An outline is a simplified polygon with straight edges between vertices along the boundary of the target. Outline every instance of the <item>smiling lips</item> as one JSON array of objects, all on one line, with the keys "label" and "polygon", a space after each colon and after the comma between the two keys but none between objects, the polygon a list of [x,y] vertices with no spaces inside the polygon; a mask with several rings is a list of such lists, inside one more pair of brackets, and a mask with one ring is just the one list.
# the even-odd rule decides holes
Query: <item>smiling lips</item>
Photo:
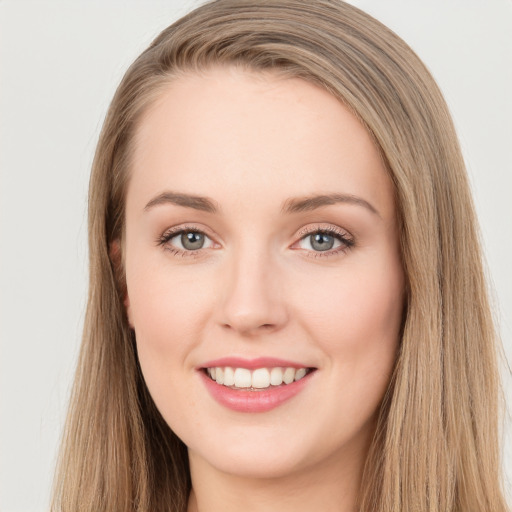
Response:
[{"label": "smiling lips", "polygon": [[251,361],[231,358],[209,362],[199,369],[205,386],[216,401],[227,408],[239,412],[265,412],[277,407],[297,394],[303,389],[316,369],[298,365],[288,361],[264,358]]}]

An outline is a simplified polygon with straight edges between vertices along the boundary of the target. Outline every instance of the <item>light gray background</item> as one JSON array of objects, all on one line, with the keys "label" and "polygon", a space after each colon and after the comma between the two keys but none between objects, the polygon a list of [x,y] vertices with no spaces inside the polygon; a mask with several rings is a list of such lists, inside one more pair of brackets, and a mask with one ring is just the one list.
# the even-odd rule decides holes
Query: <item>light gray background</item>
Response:
[{"label": "light gray background", "polygon": [[[86,298],[86,195],[89,170],[98,133],[111,96],[125,69],[161,29],[201,2],[173,0],[102,1],[50,1],[0,0],[0,324],[1,342],[0,365],[0,484],[0,511],[5,512],[46,511],[56,453],[81,333]],[[404,38],[427,64],[442,87],[454,117],[468,166],[483,231],[483,239],[507,358],[512,361],[512,72],[512,0],[353,0],[354,4],[377,17]],[[509,420],[504,454],[509,490],[512,479],[512,428]],[[512,382],[507,375],[506,386],[510,412],[512,401]]]}]

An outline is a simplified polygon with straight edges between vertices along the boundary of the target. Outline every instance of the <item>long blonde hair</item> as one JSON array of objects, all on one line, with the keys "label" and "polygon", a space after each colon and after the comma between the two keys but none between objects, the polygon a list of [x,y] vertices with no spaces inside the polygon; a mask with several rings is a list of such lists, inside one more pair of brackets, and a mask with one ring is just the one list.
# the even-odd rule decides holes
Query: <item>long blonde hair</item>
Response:
[{"label": "long blonde hair", "polygon": [[116,92],[104,124],[93,164],[89,197],[90,284],[84,334],[55,483],[53,506],[54,512],[185,511],[191,486],[186,448],[166,424],[149,395],[138,364],[134,336],[127,323],[123,307],[124,279],[123,264],[117,264],[112,242],[123,239],[124,205],[133,135],[141,115],[172,79],[182,72],[218,65],[233,65],[255,70],[270,70],[316,83],[337,97],[361,120],[379,148],[395,187],[407,297],[402,336],[393,376],[381,407],[377,430],[365,467],[359,503],[359,511],[416,512],[506,511],[501,488],[498,434],[499,386],[496,358],[496,338],[487,297],[475,217],[463,161],[450,115],[439,89],[421,61],[399,37],[367,14],[339,0],[217,0],[198,8],[163,31],[129,68]]}]

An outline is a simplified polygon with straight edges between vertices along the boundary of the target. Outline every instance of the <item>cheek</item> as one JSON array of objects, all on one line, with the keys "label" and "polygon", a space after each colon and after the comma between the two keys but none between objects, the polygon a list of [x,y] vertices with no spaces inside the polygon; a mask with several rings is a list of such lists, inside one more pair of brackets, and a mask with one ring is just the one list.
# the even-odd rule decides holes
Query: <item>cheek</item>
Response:
[{"label": "cheek", "polygon": [[[199,319],[203,317],[206,309],[203,279],[196,279],[185,276],[183,272],[172,272],[159,262],[159,266],[148,264],[133,266],[130,270],[127,265],[127,282],[139,361],[146,385],[158,409],[169,424],[176,419],[176,411],[195,410],[193,397],[189,393],[183,392],[190,384],[186,379],[195,372],[183,370],[193,370],[190,355],[200,343],[203,324]],[[191,419],[196,415],[190,414]]]},{"label": "cheek", "polygon": [[[331,399],[316,405],[319,414],[331,419],[332,423],[338,425],[341,433],[348,438],[362,431],[373,421],[389,384],[398,349],[403,307],[403,281],[401,268],[397,265],[395,270],[380,271],[378,266],[373,270],[357,271],[355,267],[324,286],[310,287],[308,306],[303,313],[303,327],[326,356],[324,396]],[[337,286],[332,286],[333,281],[341,284]]]},{"label": "cheek", "polygon": [[367,381],[374,376],[378,381],[384,376],[388,378],[394,362],[398,345],[403,311],[403,277],[401,266],[396,262],[391,265],[374,265],[348,266],[342,269],[338,275],[324,282],[319,279],[309,284],[307,294],[303,292],[299,295],[309,297],[303,308],[304,326],[326,354],[330,355],[331,364],[339,370],[340,375],[349,376],[355,380],[363,378]]},{"label": "cheek", "polygon": [[134,255],[132,260],[127,262],[127,284],[131,321],[135,330],[139,358],[145,377],[148,382],[157,377],[162,378],[169,374],[169,365],[185,364],[187,356],[200,339],[199,331],[202,327],[202,319],[207,309],[205,290],[205,276],[198,276],[182,270],[177,272],[161,257],[154,261],[150,257],[140,261]]}]

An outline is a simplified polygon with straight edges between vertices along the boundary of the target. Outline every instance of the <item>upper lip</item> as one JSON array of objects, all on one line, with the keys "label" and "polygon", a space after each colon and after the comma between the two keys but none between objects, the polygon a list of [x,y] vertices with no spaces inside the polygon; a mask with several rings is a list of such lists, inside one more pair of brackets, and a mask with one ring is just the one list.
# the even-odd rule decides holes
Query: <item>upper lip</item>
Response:
[{"label": "upper lip", "polygon": [[225,357],[206,362],[198,367],[198,369],[217,367],[228,367],[252,369],[263,368],[283,367],[302,368],[310,368],[310,366],[293,361],[270,357],[260,357],[252,359],[247,359],[239,357]]}]

